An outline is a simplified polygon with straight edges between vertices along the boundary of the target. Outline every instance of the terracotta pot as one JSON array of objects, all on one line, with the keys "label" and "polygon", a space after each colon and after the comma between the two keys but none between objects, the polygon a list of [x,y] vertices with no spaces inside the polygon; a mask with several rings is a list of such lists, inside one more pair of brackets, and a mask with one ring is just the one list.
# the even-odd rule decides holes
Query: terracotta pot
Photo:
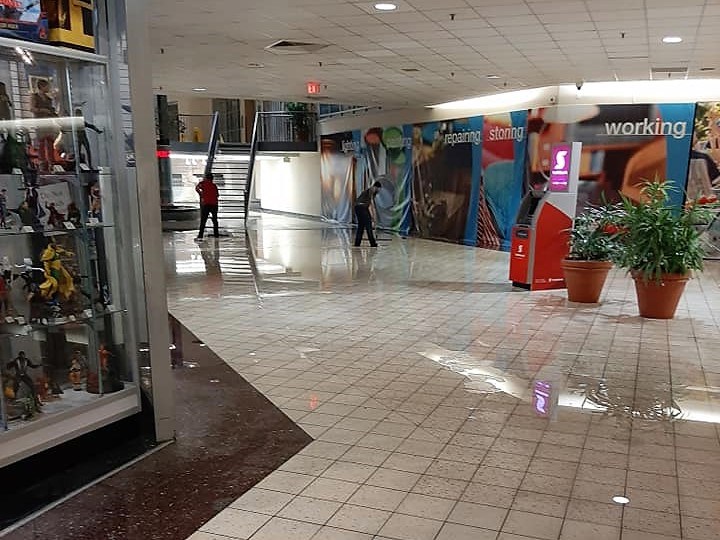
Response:
[{"label": "terracotta pot", "polygon": [[660,319],[672,319],[689,278],[689,274],[664,274],[660,281],[652,280],[646,281],[638,272],[632,272],[632,276],[635,282],[636,291],[640,315],[645,318]]},{"label": "terracotta pot", "polygon": [[612,263],[607,261],[592,261],[572,260],[564,259],[561,264],[563,270],[568,293],[568,300],[572,302],[585,303],[598,303],[607,275],[609,271],[612,267]]}]

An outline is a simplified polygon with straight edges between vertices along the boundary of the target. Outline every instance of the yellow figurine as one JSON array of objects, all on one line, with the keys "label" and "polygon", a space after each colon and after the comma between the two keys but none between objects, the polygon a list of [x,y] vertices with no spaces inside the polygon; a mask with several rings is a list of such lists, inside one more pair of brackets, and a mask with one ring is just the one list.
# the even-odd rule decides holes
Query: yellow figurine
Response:
[{"label": "yellow figurine", "polygon": [[41,255],[41,260],[43,264],[45,280],[40,286],[42,296],[47,299],[52,299],[57,293],[65,300],[69,299],[75,289],[72,277],[63,265],[60,256],[66,256],[71,257],[75,255],[54,243],[50,242]]}]

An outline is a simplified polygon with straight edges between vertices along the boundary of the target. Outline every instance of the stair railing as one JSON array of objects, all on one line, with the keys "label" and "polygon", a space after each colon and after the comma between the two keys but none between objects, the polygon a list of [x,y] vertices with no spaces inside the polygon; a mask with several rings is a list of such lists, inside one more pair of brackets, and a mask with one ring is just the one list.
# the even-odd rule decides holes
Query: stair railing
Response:
[{"label": "stair railing", "polygon": [[249,207],[250,197],[252,190],[253,179],[259,136],[259,125],[262,112],[256,112],[253,128],[247,177],[245,188],[244,201],[244,219],[247,221]]},{"label": "stair railing", "polygon": [[217,151],[219,140],[219,112],[215,112],[213,115],[210,137],[208,145],[208,149],[207,160],[204,172],[205,177],[206,176],[212,173],[215,157]]}]

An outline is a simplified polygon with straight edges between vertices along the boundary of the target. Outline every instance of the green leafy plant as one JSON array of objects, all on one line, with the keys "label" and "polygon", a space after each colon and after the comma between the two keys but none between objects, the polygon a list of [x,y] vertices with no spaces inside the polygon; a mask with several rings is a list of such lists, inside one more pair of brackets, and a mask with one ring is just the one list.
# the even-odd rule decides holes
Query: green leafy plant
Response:
[{"label": "green leafy plant", "polygon": [[671,181],[663,181],[656,177],[653,181],[645,182],[642,192],[645,200],[639,203],[623,196],[622,206],[623,211],[618,222],[623,248],[616,253],[614,260],[618,266],[625,268],[648,281],[652,280],[661,281],[664,274],[678,274],[685,275],[694,270],[702,270],[704,251],[699,232],[694,224],[706,222],[710,217],[711,210],[701,205],[689,205],[681,209],[668,206],[669,194],[672,189]]},{"label": "green leafy plant", "polygon": [[605,205],[588,207],[583,213],[575,218],[573,227],[570,231],[569,254],[567,259],[582,261],[611,261],[622,245],[619,239],[619,229],[617,225],[621,212],[618,206]]},{"label": "green leafy plant", "polygon": [[294,132],[296,137],[301,140],[307,139],[310,127],[310,109],[308,103],[296,102],[289,102],[285,105],[287,110],[291,115],[291,119]]}]

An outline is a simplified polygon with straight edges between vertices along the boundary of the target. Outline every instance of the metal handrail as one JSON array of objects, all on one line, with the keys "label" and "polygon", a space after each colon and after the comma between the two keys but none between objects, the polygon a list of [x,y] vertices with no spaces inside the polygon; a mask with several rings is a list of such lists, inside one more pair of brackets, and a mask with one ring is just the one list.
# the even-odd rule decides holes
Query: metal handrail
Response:
[{"label": "metal handrail", "polygon": [[208,145],[208,151],[207,160],[204,173],[206,176],[212,173],[214,161],[218,146],[219,138],[219,112],[214,112],[210,138]]},{"label": "metal handrail", "polygon": [[250,151],[250,154],[244,200],[244,218],[247,222],[250,197],[253,179],[254,169],[256,159],[258,142],[259,131],[258,129],[261,112],[256,112],[253,128]]}]

